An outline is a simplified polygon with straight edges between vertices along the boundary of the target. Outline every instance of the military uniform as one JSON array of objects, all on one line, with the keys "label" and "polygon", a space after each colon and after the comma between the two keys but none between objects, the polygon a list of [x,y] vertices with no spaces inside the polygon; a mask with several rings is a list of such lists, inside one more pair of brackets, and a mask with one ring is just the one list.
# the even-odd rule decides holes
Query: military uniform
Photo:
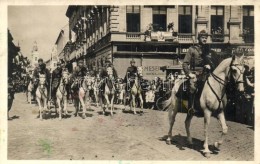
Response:
[{"label": "military uniform", "polygon": [[52,90],[51,92],[52,98],[54,98],[58,87],[59,85],[60,80],[62,76],[62,69],[61,67],[57,67],[52,73],[52,87],[51,85]]},{"label": "military uniform", "polygon": [[[100,79],[104,79],[108,77],[107,70],[108,67],[112,67],[113,71],[113,76],[115,81],[116,80],[118,79],[118,75],[117,72],[113,66],[113,65],[108,59],[107,61],[106,59],[105,64],[106,62],[105,67],[102,68],[99,74]],[[105,83],[103,83],[105,82],[101,83],[101,90],[99,91],[104,91],[105,87]]]},{"label": "military uniform", "polygon": [[[35,94],[39,81],[39,73],[41,74],[45,74],[46,76],[46,84],[47,90],[49,90],[50,80],[50,73],[48,69],[47,69],[45,64],[43,62],[43,64],[37,67],[36,68],[33,73],[33,77],[34,87],[33,94]],[[48,94],[48,98],[49,96],[49,92],[47,92]]]},{"label": "military uniform", "polygon": [[[180,91],[180,89],[184,88],[183,85],[185,84],[182,84],[179,88],[179,90],[175,96],[180,97],[186,98],[190,101],[189,102],[188,108],[192,108],[193,102],[199,102],[199,100],[205,81],[207,77],[207,72],[204,71],[204,66],[209,64],[211,72],[216,67],[210,59],[211,57],[211,52],[206,45],[200,44],[197,45],[191,46],[188,50],[187,54],[185,56],[183,63],[183,71],[188,77],[190,73],[192,73],[196,74],[197,79],[196,86],[196,90],[194,94],[190,93],[190,84],[188,80],[187,85],[187,92],[182,95],[183,92]],[[198,36],[206,36],[208,35],[203,29]],[[200,104],[194,104],[198,109],[199,105]],[[195,96],[196,100],[193,100]]]},{"label": "military uniform", "polygon": [[87,75],[88,71],[89,70],[85,67],[83,66],[81,69],[78,65],[73,72],[72,74],[72,78],[74,81],[71,87],[73,89],[78,89],[78,86],[76,86],[76,83],[81,85],[85,76]]}]

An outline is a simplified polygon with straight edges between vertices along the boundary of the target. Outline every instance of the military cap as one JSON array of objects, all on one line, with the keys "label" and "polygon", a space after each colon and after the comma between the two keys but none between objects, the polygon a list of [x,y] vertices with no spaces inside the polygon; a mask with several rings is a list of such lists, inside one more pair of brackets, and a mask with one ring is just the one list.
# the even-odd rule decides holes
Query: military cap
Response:
[{"label": "military cap", "polygon": [[84,63],[83,60],[79,60],[78,63]]},{"label": "military cap", "polygon": [[59,61],[58,60],[57,65],[61,65],[61,62]]},{"label": "military cap", "polygon": [[43,62],[43,60],[44,59],[40,58],[39,57],[38,62]]},{"label": "military cap", "polygon": [[200,38],[202,36],[207,36],[208,38],[208,32],[207,34],[206,30],[201,30],[198,34],[198,38]]},{"label": "military cap", "polygon": [[135,60],[133,59],[129,62],[131,63],[135,63]]}]

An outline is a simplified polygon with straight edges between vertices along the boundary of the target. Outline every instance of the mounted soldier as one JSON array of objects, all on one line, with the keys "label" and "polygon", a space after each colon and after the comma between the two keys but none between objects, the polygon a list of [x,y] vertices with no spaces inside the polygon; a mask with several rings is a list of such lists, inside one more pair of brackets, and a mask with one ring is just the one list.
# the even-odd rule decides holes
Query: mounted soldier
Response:
[{"label": "mounted soldier", "polygon": [[[185,75],[191,79],[192,79],[196,78],[196,84],[192,86],[193,91],[191,91],[191,82],[189,79],[187,90],[189,93],[186,95],[188,99],[188,109],[192,111],[193,112],[199,112],[194,110],[194,102],[199,102],[199,99],[208,73],[214,70],[216,66],[212,59],[212,54],[213,56],[214,51],[210,51],[206,45],[207,40],[208,36],[207,31],[203,30],[199,32],[198,37],[198,44],[190,47],[186,55],[185,56],[183,63],[183,68]],[[175,95],[178,97],[180,96],[180,92],[178,91],[179,92]],[[182,85],[180,88],[183,89]],[[196,106],[199,105],[200,104],[196,104]]]},{"label": "mounted soldier", "polygon": [[[45,74],[46,76],[46,87],[49,88],[50,82],[50,73],[48,69],[47,70],[46,65],[47,64],[43,63],[43,59],[41,58],[39,58],[38,61],[38,67],[36,67],[33,73],[33,77],[34,87],[33,94],[34,96],[39,82],[39,74]],[[46,97],[49,97],[49,93],[48,91],[48,96]]]},{"label": "mounted soldier", "polygon": [[78,89],[79,87],[80,86],[76,86],[78,85],[76,84],[81,85],[83,80],[84,80],[84,78],[87,74],[88,70],[84,65],[84,64],[83,60],[79,60],[78,63],[78,65],[75,69],[72,74],[72,77],[73,83],[71,87],[73,89]]},{"label": "mounted soldier", "polygon": [[60,80],[62,76],[62,71],[61,62],[57,62],[57,67],[53,70],[52,74],[52,78],[51,93],[51,99],[53,100],[55,99],[55,95],[58,87],[59,85]]},{"label": "mounted soldier", "polygon": [[130,62],[130,64],[131,66],[127,68],[126,74],[123,82],[126,83],[126,97],[129,97],[131,88],[135,79],[135,76],[136,78],[138,72],[137,71],[137,67],[135,65],[135,61],[133,58]]},{"label": "mounted soldier", "polygon": [[101,79],[106,78],[104,77],[108,77],[107,73],[107,69],[108,67],[112,67],[113,71],[113,74],[116,80],[118,77],[118,76],[117,72],[114,67],[112,63],[109,59],[106,59],[105,62],[105,64],[103,68],[101,69],[100,74],[99,74]]}]

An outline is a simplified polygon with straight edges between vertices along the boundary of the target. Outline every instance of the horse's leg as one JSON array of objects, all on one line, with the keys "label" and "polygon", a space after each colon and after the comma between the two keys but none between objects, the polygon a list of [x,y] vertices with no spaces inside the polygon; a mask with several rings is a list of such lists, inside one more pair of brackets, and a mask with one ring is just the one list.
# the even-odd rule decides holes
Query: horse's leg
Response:
[{"label": "horse's leg", "polygon": [[63,108],[66,116],[67,114],[68,116],[67,105],[67,96],[65,94],[63,97],[63,103],[64,107]]},{"label": "horse's leg", "polygon": [[135,101],[135,95],[132,94],[132,105],[134,109],[134,114],[136,114],[136,101],[135,103],[136,99]]},{"label": "horse's leg", "polygon": [[113,116],[114,104],[114,94],[112,94],[111,103],[111,116]]},{"label": "horse's leg", "polygon": [[39,107],[39,110],[40,120],[42,120],[42,110],[41,101],[39,97],[36,98],[36,99],[38,103]]},{"label": "horse's leg", "polygon": [[218,120],[221,125],[222,129],[221,139],[217,142],[214,143],[214,146],[217,148],[221,147],[220,146],[223,142],[225,138],[225,134],[226,135],[228,131],[228,127],[227,127],[225,119],[224,113],[223,110],[220,114],[219,112],[218,119]]},{"label": "horse's leg", "polygon": [[142,94],[139,94],[140,102],[140,115],[141,113],[142,111],[143,113],[143,101]]},{"label": "horse's leg", "polygon": [[126,110],[126,94],[124,94],[123,97],[123,104],[124,106],[123,111]]},{"label": "horse's leg", "polygon": [[59,112],[58,110],[59,116],[59,120],[61,120],[61,116],[62,112],[61,107],[61,101],[60,97],[57,96],[56,101],[58,105],[58,108]]},{"label": "horse's leg", "polygon": [[209,156],[211,152],[208,147],[208,129],[210,121],[211,115],[211,111],[207,109],[204,109],[204,129],[205,139],[203,147],[204,147],[203,153],[204,153],[206,157],[210,157]]},{"label": "horse's leg", "polygon": [[30,90],[28,93],[29,104],[33,103],[31,102],[32,96],[31,91]]},{"label": "horse's leg", "polygon": [[81,96],[79,97],[80,103],[82,106],[82,111],[83,109],[82,114],[82,118],[85,119],[86,117],[85,113],[86,115],[86,108],[85,103],[83,99],[85,97],[82,98]]},{"label": "horse's leg", "polygon": [[[111,104],[110,103],[109,98],[107,93],[105,93],[104,97],[105,95],[105,97],[107,108],[106,106],[107,110]],[[104,112],[103,113],[104,115]]]},{"label": "horse's leg", "polygon": [[172,109],[171,107],[168,111],[168,115],[170,126],[168,133],[168,138],[166,139],[166,143],[169,144],[171,144],[172,136],[172,130],[175,120],[175,118],[177,114],[178,109],[177,111],[178,108],[174,107]]},{"label": "horse's leg", "polygon": [[79,101],[76,97],[73,101],[74,102],[74,106],[76,110],[74,116],[77,117],[79,108],[79,104],[78,106]]},{"label": "horse's leg", "polygon": [[[192,114],[188,112],[185,120],[185,127],[187,136],[187,140],[190,145],[191,145],[193,144],[191,135],[190,131],[190,127],[191,121],[193,117],[193,114]],[[178,109],[179,109],[183,106],[183,102],[182,101],[184,100],[178,99],[176,101],[176,106],[177,106],[176,110],[178,111]]]}]

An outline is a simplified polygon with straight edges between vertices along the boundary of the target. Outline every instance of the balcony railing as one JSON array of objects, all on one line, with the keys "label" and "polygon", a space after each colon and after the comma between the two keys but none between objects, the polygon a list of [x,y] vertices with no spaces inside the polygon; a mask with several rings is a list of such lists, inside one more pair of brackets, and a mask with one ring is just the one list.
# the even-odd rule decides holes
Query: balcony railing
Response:
[{"label": "balcony railing", "polygon": [[144,41],[144,33],[138,32],[112,32],[111,35],[111,41],[131,41],[129,42],[134,41],[132,42],[137,41]]},{"label": "balcony railing", "polygon": [[[166,31],[159,31],[155,32],[153,31],[150,33],[150,37],[151,41],[176,41],[178,40],[177,33],[170,32]],[[149,37],[145,37],[147,38],[146,41],[149,41]]]},{"label": "balcony railing", "polygon": [[191,33],[186,33],[188,34],[184,33],[179,33],[178,36],[178,42],[185,43],[192,43],[193,41],[193,36],[195,36],[195,35]]},{"label": "balcony railing", "polygon": [[126,35],[126,39],[133,40],[140,40],[141,38],[141,34],[139,33],[127,33]]}]

